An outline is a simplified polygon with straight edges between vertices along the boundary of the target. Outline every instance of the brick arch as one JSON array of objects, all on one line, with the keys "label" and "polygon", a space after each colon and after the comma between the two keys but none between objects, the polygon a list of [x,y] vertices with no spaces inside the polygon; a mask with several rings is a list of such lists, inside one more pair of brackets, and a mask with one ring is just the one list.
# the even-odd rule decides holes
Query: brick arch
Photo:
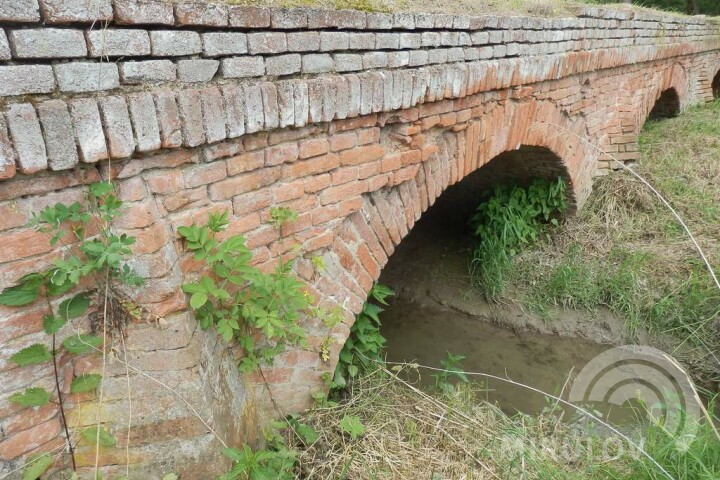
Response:
[{"label": "brick arch", "polygon": [[[334,328],[331,335],[335,342],[326,369],[333,371],[338,354],[347,337],[355,315],[360,311],[369,291],[398,245],[409,233],[420,218],[451,186],[505,164],[516,169],[523,168],[522,174],[545,176],[560,173],[570,182],[570,196],[575,203],[581,204],[588,195],[597,158],[597,152],[584,143],[588,139],[584,120],[579,116],[571,118],[550,101],[540,101],[529,98],[522,100],[508,100],[497,103],[471,119],[460,129],[432,129],[423,133],[426,143],[422,150],[432,152],[415,165],[414,175],[405,178],[391,179],[386,185],[361,195],[361,208],[347,216],[338,227],[335,239],[324,255],[326,271],[312,282],[311,288],[325,306],[342,306],[346,315],[346,321]],[[522,165],[519,154],[530,153],[529,161],[532,165]]]},{"label": "brick arch", "polygon": [[647,99],[644,110],[640,112],[642,121],[639,124],[641,129],[647,119],[651,119],[666,118],[674,116],[685,108],[687,101],[688,93],[690,85],[685,70],[681,65],[676,63],[670,68],[665,70],[661,78],[661,82],[651,92]]},{"label": "brick arch", "polygon": [[720,68],[719,68],[712,77],[711,84],[712,99],[716,99],[720,98]]}]

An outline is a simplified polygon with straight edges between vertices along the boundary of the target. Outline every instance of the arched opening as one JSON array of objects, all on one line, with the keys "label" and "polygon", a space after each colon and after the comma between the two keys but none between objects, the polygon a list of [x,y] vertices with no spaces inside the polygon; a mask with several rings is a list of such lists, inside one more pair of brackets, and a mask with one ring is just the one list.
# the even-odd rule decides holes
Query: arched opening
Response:
[{"label": "arched opening", "polygon": [[656,101],[648,116],[648,120],[657,120],[671,118],[677,116],[680,112],[680,98],[676,89],[674,88],[668,88],[662,92],[660,96]]},{"label": "arched opening", "polygon": [[712,88],[713,98],[716,99],[720,98],[720,71],[718,71],[714,77],[711,84]]},{"label": "arched opening", "polygon": [[[468,226],[468,220],[479,203],[491,195],[497,185],[509,184],[527,186],[539,177],[550,180],[560,177],[569,180],[568,172],[560,158],[546,147],[522,146],[516,150],[504,152],[442,193],[434,205],[430,207],[398,246],[381,273],[379,282],[392,288],[396,293],[382,317],[381,334],[388,339],[387,355],[390,361],[416,361],[421,364],[440,367],[448,352],[466,357],[462,367],[469,371],[481,371],[511,378],[547,391],[554,391],[571,368],[601,351],[599,346],[576,340],[528,334],[519,335],[510,329],[494,325],[494,308],[472,285],[469,274],[469,264],[476,240]],[[489,397],[512,410],[535,412],[542,407],[543,398],[530,396],[520,388],[492,383]],[[427,374],[425,380],[432,384],[433,380]]]}]

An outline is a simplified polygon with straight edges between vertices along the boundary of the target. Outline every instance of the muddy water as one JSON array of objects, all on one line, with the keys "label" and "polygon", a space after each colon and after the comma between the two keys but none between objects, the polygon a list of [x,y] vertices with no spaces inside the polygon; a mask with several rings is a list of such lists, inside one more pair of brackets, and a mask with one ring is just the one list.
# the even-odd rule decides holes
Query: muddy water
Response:
[{"label": "muddy water", "polygon": [[[468,247],[473,240],[463,236],[462,230],[430,219],[425,219],[417,225],[392,256],[379,281],[393,288],[398,294],[389,300],[391,304],[381,316],[382,324],[381,333],[388,339],[387,360],[413,362],[438,368],[448,352],[467,357],[462,363],[463,369],[508,378],[553,394],[560,393],[569,376],[578,373],[587,362],[610,347],[610,343],[621,343],[622,324],[609,317],[598,316],[593,318],[580,314],[564,314],[552,319],[542,319],[513,305],[490,305],[470,287],[467,275]],[[523,412],[530,414],[538,413],[549,404],[545,396],[496,380],[485,380],[486,399],[497,404],[508,413]],[[634,414],[626,409],[601,404],[592,406],[617,423],[626,423]],[[426,385],[433,383],[432,372],[422,371],[421,382]]]}]

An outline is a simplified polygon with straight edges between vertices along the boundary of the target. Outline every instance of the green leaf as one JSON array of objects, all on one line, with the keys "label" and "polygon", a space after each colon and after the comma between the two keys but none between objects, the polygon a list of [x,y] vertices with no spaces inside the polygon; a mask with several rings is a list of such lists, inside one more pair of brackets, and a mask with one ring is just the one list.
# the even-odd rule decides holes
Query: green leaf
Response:
[{"label": "green leaf", "polygon": [[102,376],[99,374],[84,374],[74,378],[71,385],[71,393],[83,393],[93,391],[97,389],[100,384],[102,380]]},{"label": "green leaf", "polygon": [[18,392],[10,396],[10,401],[15,404],[28,407],[31,406],[43,406],[49,402],[50,394],[44,388],[28,388],[22,393]]},{"label": "green leaf", "polygon": [[70,353],[77,354],[81,354],[89,352],[102,345],[103,341],[101,338],[95,336],[83,334],[77,334],[67,338],[63,341],[63,345]]},{"label": "green leaf", "polygon": [[354,440],[365,432],[365,427],[357,416],[348,415],[346,414],[340,422],[340,427],[344,432],[349,434],[353,440]]},{"label": "green leaf", "polygon": [[53,464],[53,459],[49,452],[37,455],[32,455],[27,459],[22,476],[22,480],[36,480]]},{"label": "green leaf", "polygon": [[318,440],[320,436],[315,429],[305,424],[298,422],[294,427],[296,432],[303,440],[307,445],[313,444]]},{"label": "green leaf", "polygon": [[190,303],[191,308],[198,309],[207,303],[208,297],[205,292],[196,292],[191,296]]},{"label": "green leaf", "polygon": [[60,315],[66,319],[76,318],[84,314],[90,304],[90,298],[84,294],[79,294],[74,297],[63,301],[60,305],[59,309]]},{"label": "green leaf", "polygon": [[19,366],[27,366],[42,363],[50,360],[52,357],[51,353],[45,345],[41,344],[34,344],[19,351],[9,358]]},{"label": "green leaf", "polygon": [[39,290],[40,286],[34,284],[22,284],[4,289],[0,295],[0,305],[9,306],[13,307],[26,305],[34,302],[37,298],[39,294]]},{"label": "green leaf", "polygon": [[43,319],[43,327],[46,334],[51,335],[57,332],[65,325],[66,321],[65,319],[49,315],[45,315]]},{"label": "green leaf", "polygon": [[104,428],[100,428],[99,431],[97,426],[85,429],[82,434],[87,441],[93,445],[99,444],[102,447],[114,447],[117,443],[117,439]]}]

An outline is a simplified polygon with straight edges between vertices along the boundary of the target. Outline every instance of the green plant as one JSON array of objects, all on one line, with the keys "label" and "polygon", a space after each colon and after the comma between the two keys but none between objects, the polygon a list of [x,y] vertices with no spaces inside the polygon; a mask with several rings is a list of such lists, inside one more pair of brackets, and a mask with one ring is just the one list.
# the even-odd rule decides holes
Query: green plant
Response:
[{"label": "green plant", "polygon": [[270,363],[275,356],[284,351],[286,344],[304,344],[305,332],[298,324],[302,314],[310,307],[312,298],[303,290],[303,283],[292,274],[292,262],[280,262],[272,273],[266,273],[251,264],[252,254],[241,235],[232,236],[221,242],[216,236],[228,226],[227,212],[219,214],[211,213],[205,225],[199,226],[195,224],[177,229],[179,233],[186,241],[188,250],[194,253],[194,258],[204,263],[209,274],[201,275],[198,281],[183,284],[183,291],[190,295],[190,304],[203,330],[214,326],[225,341],[235,340],[245,353],[240,365],[241,370],[248,372],[259,368],[262,363]]},{"label": "green plant", "polygon": [[[61,248],[61,254],[47,270],[28,274],[21,278],[16,285],[5,289],[0,294],[0,305],[19,307],[42,301],[47,305],[47,313],[43,320],[44,332],[51,337],[51,346],[41,343],[30,345],[11,356],[10,360],[20,367],[40,364],[51,361],[55,380],[54,394],[36,386],[10,396],[11,402],[24,407],[36,407],[55,401],[58,406],[66,439],[71,437],[65,414],[64,399],[61,392],[58,359],[60,348],[57,344],[57,335],[71,320],[85,315],[92,303],[89,292],[81,292],[69,297],[70,292],[79,285],[84,278],[91,277],[103,290],[101,297],[105,305],[121,305],[112,286],[117,282],[133,285],[141,285],[141,280],[125,263],[136,239],[125,234],[117,235],[112,228],[112,220],[121,213],[122,203],[115,195],[113,186],[109,181],[90,185],[84,206],[77,202],[69,206],[62,203],[47,207],[32,216],[31,226],[51,236],[50,244]],[[69,334],[61,345],[69,354],[81,354],[105,349],[105,333],[122,327],[122,319],[97,315],[93,319],[95,328],[104,332],[103,337],[79,333]],[[93,374],[74,377],[70,387],[72,393],[96,391],[101,382],[101,375]],[[42,455],[29,461],[23,478],[38,478],[50,465]],[[109,440],[109,431],[104,435],[96,430],[94,439]],[[68,442],[68,449],[75,470],[74,446]],[[56,308],[53,304],[53,300],[65,297]],[[122,317],[123,309],[113,308]],[[89,429],[82,433],[87,438]]]},{"label": "green plant", "polygon": [[471,266],[471,276],[475,285],[480,286],[488,299],[494,299],[502,292],[506,283],[505,279],[512,259],[519,251],[520,247],[530,245],[536,241],[543,229],[544,224],[559,225],[558,216],[568,209],[565,180],[559,176],[556,180],[535,179],[529,187],[513,186],[497,186],[492,196],[478,206],[470,221],[471,227],[479,242],[474,251]]},{"label": "green plant", "polygon": [[298,219],[298,213],[287,207],[270,207],[270,222],[277,228],[281,228],[284,224],[293,222]]},{"label": "green plant", "polygon": [[435,387],[446,394],[451,392],[454,390],[453,379],[464,383],[469,383],[469,380],[462,368],[461,363],[467,357],[460,355],[454,355],[448,351],[446,354],[446,358],[441,361],[441,363],[443,370],[431,376],[435,379]]},{"label": "green plant", "polygon": [[381,325],[379,315],[384,309],[370,300],[373,300],[379,304],[388,306],[386,299],[394,294],[393,290],[386,286],[379,284],[375,284],[369,294],[369,298],[365,303],[362,310],[357,316],[355,322],[351,328],[349,336],[339,355],[339,359],[333,381],[335,388],[344,388],[350,378],[356,377],[361,370],[367,367],[370,361],[383,361],[381,353],[386,341],[379,331]]},{"label": "green plant", "polygon": [[218,480],[290,480],[294,478],[293,469],[296,462],[296,457],[292,452],[286,449],[278,450],[263,450],[253,451],[249,445],[244,444],[241,450],[229,448],[223,450],[224,455],[236,462],[230,471],[220,476]]},{"label": "green plant", "polygon": [[341,420],[339,424],[342,431],[350,435],[352,440],[356,440],[360,436],[365,433],[366,429],[358,416],[349,415],[345,415]]}]

